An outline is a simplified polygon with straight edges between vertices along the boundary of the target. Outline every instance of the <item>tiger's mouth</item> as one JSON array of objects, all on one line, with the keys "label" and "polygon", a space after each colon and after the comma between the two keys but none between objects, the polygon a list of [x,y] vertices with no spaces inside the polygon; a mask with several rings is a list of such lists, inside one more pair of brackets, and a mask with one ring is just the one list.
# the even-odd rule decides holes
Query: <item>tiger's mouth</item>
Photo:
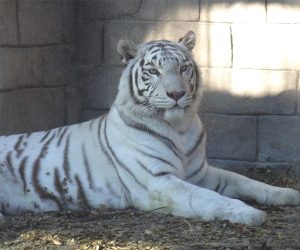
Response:
[{"label": "tiger's mouth", "polygon": [[174,107],[169,108],[172,109],[176,110],[177,109],[178,110],[186,108],[184,107],[183,107],[177,103],[176,103],[172,106]]},{"label": "tiger's mouth", "polygon": [[189,107],[191,105],[192,101],[191,99],[187,98],[186,99],[188,100],[181,100],[181,99],[175,102],[173,106],[172,105],[171,109],[185,109]]},{"label": "tiger's mouth", "polygon": [[180,105],[179,103],[175,103],[175,104],[168,108],[165,108],[164,111],[170,111],[172,113],[180,112],[184,111],[184,112],[189,108],[190,104],[188,105]]},{"label": "tiger's mouth", "polygon": [[185,107],[176,102],[177,103],[173,103],[168,105],[161,106],[161,105],[156,106],[156,108],[162,110],[166,111],[169,110],[181,110],[185,108]]},{"label": "tiger's mouth", "polygon": [[158,97],[151,100],[149,100],[150,105],[155,107],[157,109],[166,111],[169,110],[174,110],[172,111],[180,110],[184,110],[188,108],[192,104],[193,100],[192,96],[188,95],[183,97],[178,100],[174,100],[170,98]]},{"label": "tiger's mouth", "polygon": [[156,108],[162,110],[166,111],[168,110],[172,111],[183,110],[187,109],[190,105],[191,104],[184,104],[176,102],[177,103],[171,104],[173,105],[160,106],[156,106]]}]

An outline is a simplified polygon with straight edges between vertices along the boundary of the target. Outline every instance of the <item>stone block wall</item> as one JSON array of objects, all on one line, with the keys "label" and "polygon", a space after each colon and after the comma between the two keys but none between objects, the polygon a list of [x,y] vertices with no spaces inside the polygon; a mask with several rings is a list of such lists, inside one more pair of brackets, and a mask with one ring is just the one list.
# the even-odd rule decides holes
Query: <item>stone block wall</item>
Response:
[{"label": "stone block wall", "polygon": [[106,112],[112,103],[117,91],[118,80],[123,68],[115,47],[119,39],[131,39],[138,43],[155,39],[177,40],[189,30],[195,31],[197,35],[197,43],[193,53],[201,72],[205,88],[204,97],[200,108],[202,117],[208,132],[207,154],[213,163],[222,167],[272,167],[280,169],[298,165],[300,161],[300,106],[299,91],[300,53],[298,48],[300,43],[300,1],[212,0],[127,0],[123,1],[113,0],[79,0],[79,56],[81,91],[83,109],[81,119],[85,120]]},{"label": "stone block wall", "polygon": [[252,167],[256,166],[282,168],[300,165],[300,70],[300,1],[291,0],[103,0],[0,0],[0,134],[12,133],[45,129],[86,120],[108,111],[116,95],[118,83],[123,67],[119,57],[116,52],[116,46],[119,39],[131,39],[138,43],[155,39],[177,40],[189,30],[195,31],[197,38],[194,57],[201,72],[205,88],[203,99],[199,110],[208,131],[207,152],[211,162],[222,167]]},{"label": "stone block wall", "polygon": [[76,76],[77,72],[76,63],[76,1],[71,0],[0,0],[0,135],[40,130],[44,130],[78,121],[80,109],[80,96],[76,92]]}]

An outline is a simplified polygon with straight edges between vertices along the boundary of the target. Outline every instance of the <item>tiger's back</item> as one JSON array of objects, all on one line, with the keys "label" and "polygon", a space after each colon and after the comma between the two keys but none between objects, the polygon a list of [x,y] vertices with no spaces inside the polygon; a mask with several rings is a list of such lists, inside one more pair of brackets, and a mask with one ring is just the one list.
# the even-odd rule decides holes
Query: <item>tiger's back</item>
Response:
[{"label": "tiger's back", "polygon": [[48,131],[6,136],[0,136],[0,180],[1,186],[0,193],[0,197],[2,212],[12,214],[27,211],[41,212],[44,211],[51,211],[63,209],[73,209],[77,210],[90,208],[105,204],[115,207],[125,207],[121,197],[118,193],[121,188],[118,184],[115,174],[110,167],[104,156],[99,148],[99,143],[97,134],[99,125],[103,118],[99,118],[94,120],[79,124],[53,129]]}]

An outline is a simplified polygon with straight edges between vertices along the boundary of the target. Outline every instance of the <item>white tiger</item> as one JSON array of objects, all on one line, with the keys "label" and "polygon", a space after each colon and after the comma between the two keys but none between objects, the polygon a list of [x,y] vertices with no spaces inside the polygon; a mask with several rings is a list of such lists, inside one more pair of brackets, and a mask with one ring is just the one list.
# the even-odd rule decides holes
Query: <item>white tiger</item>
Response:
[{"label": "white tiger", "polygon": [[115,208],[124,208],[131,206],[144,210],[150,210],[158,208],[162,211],[178,216],[200,218],[204,220],[218,219],[251,225],[261,225],[265,219],[265,213],[248,205],[237,199],[252,200],[262,204],[275,205],[300,205],[300,194],[296,190],[271,186],[234,173],[209,166],[205,156],[205,145],[206,135],[202,124],[197,114],[197,109],[201,96],[202,84],[190,52],[195,44],[195,34],[190,31],[178,43],[163,40],[144,43],[137,46],[132,41],[120,40],[117,49],[127,66],[122,74],[116,99],[108,114],[84,123],[53,129],[48,131],[6,136],[0,137],[0,200],[2,214],[14,214],[26,211],[41,212],[65,209],[86,210],[104,205]]}]

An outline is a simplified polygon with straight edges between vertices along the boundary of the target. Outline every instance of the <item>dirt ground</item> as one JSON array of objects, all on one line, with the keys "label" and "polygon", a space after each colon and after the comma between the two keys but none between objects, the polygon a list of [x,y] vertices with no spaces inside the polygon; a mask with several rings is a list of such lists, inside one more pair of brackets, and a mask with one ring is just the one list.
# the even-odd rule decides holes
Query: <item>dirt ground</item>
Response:
[{"label": "dirt ground", "polygon": [[[300,249],[300,207],[268,207],[251,204],[267,212],[268,216],[266,222],[260,227],[251,227],[230,223],[226,221],[217,221],[207,222],[191,219],[187,219],[161,214],[157,211],[145,212],[134,209],[120,210],[103,208],[86,213],[81,213],[68,211],[39,214],[26,214],[18,216],[7,216],[5,225],[0,229],[0,249],[92,249],[96,250],[105,249],[206,249]],[[265,170],[245,173],[253,178],[281,186],[293,187],[300,190],[299,178],[291,174],[277,174]]]}]

